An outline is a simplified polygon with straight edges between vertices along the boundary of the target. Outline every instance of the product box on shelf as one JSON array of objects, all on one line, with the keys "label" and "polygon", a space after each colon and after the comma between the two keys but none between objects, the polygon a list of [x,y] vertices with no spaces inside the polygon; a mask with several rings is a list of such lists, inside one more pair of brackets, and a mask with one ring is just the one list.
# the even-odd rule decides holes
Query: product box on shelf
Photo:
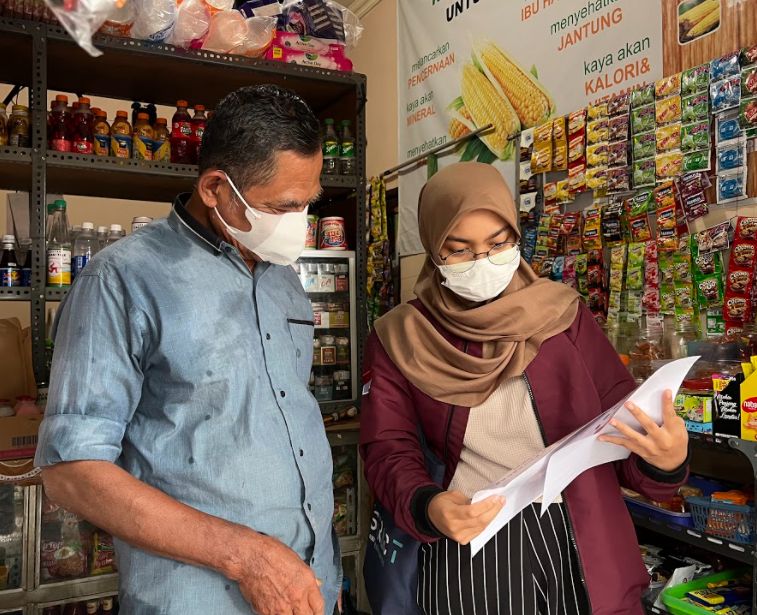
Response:
[{"label": "product box on shelf", "polygon": [[713,427],[714,435],[724,437],[741,437],[741,431],[740,388],[744,378],[743,374],[713,375],[714,394],[714,414]]},{"label": "product box on shelf", "polygon": [[712,423],[712,408],[713,400],[712,396],[701,395],[697,395],[686,393],[679,393],[675,399],[675,408],[678,415],[688,421],[698,423]]},{"label": "product box on shelf", "polygon": [[713,423],[711,422],[703,423],[689,420],[685,420],[686,430],[691,433],[699,433],[709,435],[713,435]]},{"label": "product box on shelf", "polygon": [[33,458],[36,450],[39,426],[43,416],[15,416],[0,418],[0,461]]},{"label": "product box on shelf", "polygon": [[752,357],[750,364],[744,364],[744,369],[749,372],[746,378],[740,387],[741,401],[741,438],[745,440],[757,441],[757,357]]}]

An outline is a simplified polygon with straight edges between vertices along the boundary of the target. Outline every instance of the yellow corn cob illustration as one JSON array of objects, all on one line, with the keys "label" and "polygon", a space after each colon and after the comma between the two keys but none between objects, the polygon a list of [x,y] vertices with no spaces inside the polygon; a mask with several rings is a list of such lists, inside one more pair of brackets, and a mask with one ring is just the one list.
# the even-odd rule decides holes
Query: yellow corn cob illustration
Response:
[{"label": "yellow corn cob illustration", "polygon": [[456,112],[466,120],[467,120],[467,124],[453,117],[450,122],[449,127],[449,131],[450,137],[454,140],[462,137],[473,131],[469,127],[473,122],[467,109],[463,106]]},{"label": "yellow corn cob illustration", "polygon": [[679,19],[679,23],[688,23],[690,28],[695,25],[709,14],[710,12],[719,7],[719,0],[705,0],[705,1],[690,9],[682,14]]},{"label": "yellow corn cob illustration", "polygon": [[532,75],[525,71],[495,44],[490,42],[486,44],[478,50],[477,57],[485,72],[502,90],[515,110],[524,128],[530,128],[545,120],[555,111],[555,103],[551,97]]},{"label": "yellow corn cob illustration", "polygon": [[480,135],[481,139],[498,158],[504,158],[509,136],[516,134],[519,128],[519,121],[517,115],[508,100],[500,95],[490,81],[472,64],[466,64],[463,70],[461,93],[465,106],[470,116],[477,127],[482,127],[492,123],[494,130]]},{"label": "yellow corn cob illustration", "polygon": [[695,38],[700,35],[703,34],[716,25],[720,19],[720,12],[717,6],[698,21],[694,27],[687,32],[687,38]]}]

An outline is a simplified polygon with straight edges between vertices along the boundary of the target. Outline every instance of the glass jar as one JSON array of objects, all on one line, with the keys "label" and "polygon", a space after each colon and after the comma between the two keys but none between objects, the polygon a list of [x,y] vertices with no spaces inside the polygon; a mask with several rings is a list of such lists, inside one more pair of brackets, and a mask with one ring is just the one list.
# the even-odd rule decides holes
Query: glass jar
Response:
[{"label": "glass jar", "polygon": [[340,264],[336,265],[335,272],[335,288],[336,292],[349,292],[349,266],[346,264]]},{"label": "glass jar", "polygon": [[313,366],[321,366],[322,364],[321,346],[321,342],[319,338],[313,338],[313,360],[312,362]]},{"label": "glass jar", "polygon": [[318,292],[318,267],[316,264],[308,263],[302,263],[300,269],[300,276],[301,282],[306,293]]},{"label": "glass jar", "polygon": [[629,368],[636,381],[640,383],[649,378],[654,371],[652,365],[652,361],[666,358],[663,349],[663,334],[662,323],[657,320],[648,319],[645,327],[641,330],[636,342],[629,354],[630,360]]},{"label": "glass jar", "polygon": [[350,399],[351,395],[351,385],[350,387],[351,373],[347,370],[339,370],[334,372],[333,378],[334,382],[334,400],[343,400]]},{"label": "glass jar", "polygon": [[328,308],[326,303],[320,302],[313,302],[312,305],[314,321],[314,328],[321,328],[329,326],[328,313]]},{"label": "glass jar", "polygon": [[317,264],[318,274],[318,287],[317,292],[324,293],[334,293],[336,290],[336,273],[334,264],[324,263]]},{"label": "glass jar", "polygon": [[351,361],[350,346],[350,340],[346,337],[336,337],[336,361],[338,365],[349,365]]},{"label": "glass jar", "polygon": [[26,106],[15,104],[8,124],[8,145],[15,147],[30,147],[30,121],[28,108]]},{"label": "glass jar", "polygon": [[669,341],[668,354],[669,358],[674,359],[684,358],[689,356],[689,344],[699,339],[699,333],[694,323],[685,321],[681,321],[677,325],[674,332],[671,336]]},{"label": "glass jar", "polygon": [[331,375],[320,375],[315,377],[314,389],[314,395],[317,401],[321,402],[330,401],[333,399],[333,379]]},{"label": "glass jar", "polygon": [[8,118],[6,112],[6,105],[0,102],[0,146],[6,146],[8,143]]},{"label": "glass jar", "polygon": [[323,366],[331,365],[336,365],[337,359],[336,341],[334,336],[330,335],[325,335],[320,337],[322,364]]},{"label": "glass jar", "polygon": [[742,362],[749,362],[752,356],[757,356],[757,323],[747,323],[744,326],[741,336],[740,352]]}]

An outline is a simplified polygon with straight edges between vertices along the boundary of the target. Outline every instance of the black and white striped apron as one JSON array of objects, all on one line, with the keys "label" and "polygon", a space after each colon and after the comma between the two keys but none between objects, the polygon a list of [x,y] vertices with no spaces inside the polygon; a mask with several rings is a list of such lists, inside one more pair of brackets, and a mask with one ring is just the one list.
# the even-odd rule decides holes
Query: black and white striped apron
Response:
[{"label": "black and white striped apron", "polygon": [[419,552],[418,606],[425,615],[587,615],[591,613],[577,555],[569,534],[567,514],[563,504],[553,504],[542,518],[539,514],[541,505],[536,503],[526,508],[485,545],[472,559],[470,547],[445,539],[431,545],[423,544]]}]

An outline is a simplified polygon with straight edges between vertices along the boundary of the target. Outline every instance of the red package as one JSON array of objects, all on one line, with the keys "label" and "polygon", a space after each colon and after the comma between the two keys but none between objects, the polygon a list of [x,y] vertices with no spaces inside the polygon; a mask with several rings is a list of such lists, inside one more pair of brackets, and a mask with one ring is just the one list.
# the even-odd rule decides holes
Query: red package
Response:
[{"label": "red package", "polygon": [[605,303],[604,292],[599,288],[590,288],[589,291],[588,306],[591,311],[595,312],[604,311],[605,309]]},{"label": "red package", "polygon": [[754,275],[753,271],[738,268],[729,270],[726,279],[726,287],[728,292],[734,295],[739,295],[751,298],[754,280]]},{"label": "red package", "polygon": [[645,212],[628,220],[628,224],[632,240],[632,242],[642,242],[649,241],[652,237],[648,216]]},{"label": "red package", "polygon": [[587,275],[589,287],[596,287],[601,286],[602,282],[602,267],[599,265],[589,265]]},{"label": "red package", "polygon": [[757,253],[757,242],[742,240],[737,240],[732,247],[729,269],[741,268],[754,271],[756,261],[755,257]]},{"label": "red package", "polygon": [[654,191],[654,198],[657,210],[671,206],[675,206],[675,194],[672,182],[667,182],[657,187]]},{"label": "red package", "polygon": [[597,249],[593,249],[588,251],[588,265],[602,265],[603,261],[603,255],[602,250]]},{"label": "red package", "polygon": [[723,308],[724,320],[742,322],[748,321],[751,317],[751,300],[746,297],[736,295],[727,291]]},{"label": "red package", "polygon": [[739,217],[736,223],[735,240],[749,240],[753,241],[757,239],[757,217]]},{"label": "red package", "polygon": [[648,313],[659,313],[661,308],[660,297],[660,292],[659,288],[654,287],[650,287],[645,289],[642,299],[642,304]]}]

